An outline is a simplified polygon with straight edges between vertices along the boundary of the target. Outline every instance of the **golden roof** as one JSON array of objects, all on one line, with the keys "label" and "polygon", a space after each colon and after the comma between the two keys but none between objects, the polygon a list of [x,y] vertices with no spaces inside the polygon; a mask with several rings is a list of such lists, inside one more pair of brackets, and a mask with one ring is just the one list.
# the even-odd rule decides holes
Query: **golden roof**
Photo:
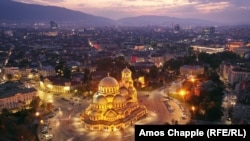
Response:
[{"label": "golden roof", "polygon": [[104,87],[117,87],[118,86],[119,88],[119,83],[118,82],[115,78],[108,76],[104,78],[100,81],[99,86]]}]

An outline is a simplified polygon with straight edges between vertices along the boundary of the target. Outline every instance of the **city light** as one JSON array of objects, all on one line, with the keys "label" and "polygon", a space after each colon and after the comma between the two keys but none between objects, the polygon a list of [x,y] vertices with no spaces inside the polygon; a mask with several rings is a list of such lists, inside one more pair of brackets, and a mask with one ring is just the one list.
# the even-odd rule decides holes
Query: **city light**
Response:
[{"label": "city light", "polygon": [[35,115],[37,117],[41,114],[38,112],[36,112]]},{"label": "city light", "polygon": [[185,90],[181,90],[180,93],[180,95],[184,97],[186,95],[186,91]]},{"label": "city light", "polygon": [[194,77],[193,79],[192,77],[191,80],[194,84],[195,80]]},{"label": "city light", "polygon": [[192,106],[191,109],[193,112],[196,110],[195,106]]}]

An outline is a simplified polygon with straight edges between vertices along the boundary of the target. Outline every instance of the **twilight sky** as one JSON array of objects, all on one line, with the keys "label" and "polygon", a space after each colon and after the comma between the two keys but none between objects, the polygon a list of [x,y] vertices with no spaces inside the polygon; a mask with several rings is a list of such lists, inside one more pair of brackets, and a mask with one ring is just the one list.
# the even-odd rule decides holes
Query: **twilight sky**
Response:
[{"label": "twilight sky", "polygon": [[93,15],[107,17],[116,20],[121,18],[128,17],[144,15],[155,15],[176,17],[183,18],[195,18],[221,22],[240,23],[250,23],[250,0],[14,0],[20,2],[34,4],[47,5],[63,7],[69,9],[79,11]]}]

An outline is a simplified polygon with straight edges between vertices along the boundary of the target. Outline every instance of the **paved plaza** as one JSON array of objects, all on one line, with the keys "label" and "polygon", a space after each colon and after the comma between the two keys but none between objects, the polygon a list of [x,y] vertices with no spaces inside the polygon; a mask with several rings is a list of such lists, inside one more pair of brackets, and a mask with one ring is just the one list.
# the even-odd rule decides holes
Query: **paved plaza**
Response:
[{"label": "paved plaza", "polygon": [[[123,130],[111,132],[99,131],[90,131],[83,128],[83,124],[80,118],[80,114],[91,102],[91,100],[81,99],[75,100],[75,97],[69,101],[63,101],[61,96],[54,96],[54,104],[60,108],[55,117],[49,119],[49,125],[52,131],[50,131],[53,135],[53,140],[58,141],[62,140],[67,141],[78,141],[82,140],[87,141],[134,141],[134,127],[132,126],[127,128]],[[140,125],[151,124],[160,124],[171,123],[172,119],[178,120],[179,124],[183,124],[188,123],[189,119],[184,120],[180,118],[182,113],[181,109],[179,107],[178,101],[171,100],[169,103],[175,110],[171,114],[164,103],[164,94],[162,89],[159,89],[151,92],[138,92],[138,101],[147,107],[148,113],[146,117],[138,121],[136,124],[142,124]],[[39,133],[40,140],[43,140],[43,135]]]}]

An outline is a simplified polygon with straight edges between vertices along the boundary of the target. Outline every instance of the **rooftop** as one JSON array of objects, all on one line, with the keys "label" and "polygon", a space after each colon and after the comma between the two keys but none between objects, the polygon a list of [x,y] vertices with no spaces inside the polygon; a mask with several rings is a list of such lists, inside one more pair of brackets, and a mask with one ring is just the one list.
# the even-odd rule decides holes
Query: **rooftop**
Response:
[{"label": "rooftop", "polygon": [[24,85],[20,82],[7,82],[5,83],[0,85],[0,98],[4,98],[13,96],[17,94],[17,93],[20,94],[24,94],[29,92],[33,92],[37,90],[34,88],[28,88],[24,87]]}]

